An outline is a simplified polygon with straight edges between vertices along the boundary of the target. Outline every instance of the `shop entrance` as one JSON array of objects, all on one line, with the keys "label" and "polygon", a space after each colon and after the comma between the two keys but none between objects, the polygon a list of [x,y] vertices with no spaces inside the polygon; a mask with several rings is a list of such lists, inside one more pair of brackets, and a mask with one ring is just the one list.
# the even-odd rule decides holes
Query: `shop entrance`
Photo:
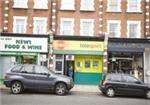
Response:
[{"label": "shop entrance", "polygon": [[74,80],[74,69],[75,71],[74,66],[74,61],[66,61],[67,65],[66,63],[67,69],[66,67],[67,71],[65,75],[69,76],[70,77]]},{"label": "shop entrance", "polygon": [[25,55],[23,56],[22,57],[22,63],[25,64],[36,64],[36,56],[33,56]]}]

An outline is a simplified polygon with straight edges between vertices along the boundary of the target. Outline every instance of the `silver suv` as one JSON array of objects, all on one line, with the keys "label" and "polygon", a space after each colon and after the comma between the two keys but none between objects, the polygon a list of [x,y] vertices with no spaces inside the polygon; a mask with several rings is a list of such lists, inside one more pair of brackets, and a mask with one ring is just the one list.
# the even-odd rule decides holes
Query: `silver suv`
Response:
[{"label": "silver suv", "polygon": [[5,75],[4,79],[4,83],[6,87],[10,87],[12,93],[14,94],[18,94],[22,92],[26,89],[37,89],[50,90],[54,91],[57,95],[63,95],[69,92],[72,87],[73,89],[74,84],[72,79],[66,76],[58,75],[51,71],[46,68],[47,67],[31,64],[19,64],[21,65],[17,65],[8,70],[6,74]]}]

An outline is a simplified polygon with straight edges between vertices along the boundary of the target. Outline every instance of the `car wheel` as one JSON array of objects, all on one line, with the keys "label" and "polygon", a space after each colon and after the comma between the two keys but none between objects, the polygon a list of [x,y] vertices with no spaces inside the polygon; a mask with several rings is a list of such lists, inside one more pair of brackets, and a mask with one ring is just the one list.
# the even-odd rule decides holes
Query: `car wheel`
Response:
[{"label": "car wheel", "polygon": [[113,97],[115,94],[115,92],[113,88],[108,88],[106,91],[106,95],[109,97]]},{"label": "car wheel", "polygon": [[13,82],[11,86],[11,92],[14,94],[18,94],[22,92],[23,90],[23,86],[21,82],[15,81],[17,82]]},{"label": "car wheel", "polygon": [[65,84],[63,83],[58,83],[55,88],[55,91],[57,95],[64,95],[66,93],[67,89]]},{"label": "car wheel", "polygon": [[150,99],[150,91],[149,89],[146,93],[146,98]]}]

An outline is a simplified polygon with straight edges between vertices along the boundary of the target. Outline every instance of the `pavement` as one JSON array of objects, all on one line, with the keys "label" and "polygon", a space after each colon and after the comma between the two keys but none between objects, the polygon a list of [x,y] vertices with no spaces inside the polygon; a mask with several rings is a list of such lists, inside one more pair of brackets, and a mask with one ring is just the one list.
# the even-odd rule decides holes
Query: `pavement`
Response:
[{"label": "pavement", "polygon": [[[74,86],[71,90],[71,91],[84,92],[100,92],[100,90],[99,90],[97,85],[74,85]],[[1,81],[0,83],[0,90],[6,90],[10,88],[5,87],[5,86]]]}]

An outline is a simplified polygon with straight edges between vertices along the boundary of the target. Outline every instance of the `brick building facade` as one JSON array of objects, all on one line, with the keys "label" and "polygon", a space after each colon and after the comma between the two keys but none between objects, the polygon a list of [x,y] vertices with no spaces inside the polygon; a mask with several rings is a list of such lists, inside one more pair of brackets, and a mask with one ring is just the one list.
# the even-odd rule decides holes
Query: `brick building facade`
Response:
[{"label": "brick building facade", "polygon": [[[149,0],[138,0],[133,1],[127,0],[118,0],[114,1],[108,0],[89,0],[88,2],[85,0],[71,0],[67,1],[63,0],[46,0],[39,2],[41,1],[35,0],[22,0],[22,3],[17,0],[1,0],[0,9],[0,19],[2,20],[0,25],[1,31],[6,32],[14,32],[15,30],[15,23],[17,19],[22,18],[22,21],[25,21],[25,32],[22,33],[35,33],[36,28],[33,27],[36,26],[38,27],[38,22],[44,22],[39,26],[47,29],[41,30],[45,34],[50,30],[51,30],[57,35],[65,35],[90,36],[101,36],[101,35],[109,32],[111,37],[118,37],[127,38],[132,37],[139,38],[143,38],[146,36],[144,35],[149,35],[149,17],[150,19],[149,10]],[[129,36],[129,32],[135,33],[137,31],[133,32],[132,31],[137,28],[139,35],[135,36],[136,35]],[[129,30],[131,26],[135,28],[133,30]],[[69,27],[71,28],[69,29],[65,29]],[[68,25],[68,27],[66,26],[64,25]]]},{"label": "brick building facade", "polygon": [[[75,44],[75,42],[82,43],[82,40],[86,39],[88,45],[90,41],[89,39],[96,41],[96,39],[91,38],[104,36],[106,34],[111,38],[127,38],[127,41],[121,42],[111,42],[112,46],[107,45],[112,49],[111,46],[116,50],[108,52],[108,58],[112,60],[107,62],[107,54],[101,55],[97,56],[96,51],[90,55],[88,51],[84,53],[78,52],[81,54],[75,54],[75,51],[70,53],[66,52],[59,53],[55,53],[55,51],[53,55],[44,54],[46,55],[38,54],[31,57],[25,56],[21,56],[19,59],[23,59],[21,63],[25,60],[38,60],[38,64],[44,65],[40,63],[40,59],[43,59],[49,62],[47,58],[51,58],[52,62],[53,63],[49,63],[54,70],[61,69],[55,72],[67,75],[67,71],[68,67],[72,64],[75,66],[82,66],[82,62],[76,62],[79,61],[83,61],[87,62],[87,68],[90,61],[94,61],[93,65],[97,65],[97,66],[101,67],[104,62],[106,63],[106,67],[100,69],[107,69],[107,63],[113,65],[113,60],[119,63],[124,61],[128,57],[133,57],[131,58],[138,57],[132,61],[126,63],[131,64],[131,68],[137,64],[143,66],[143,49],[138,51],[134,49],[134,46],[130,46],[131,51],[127,46],[128,44],[128,38],[138,39],[139,38],[145,38],[149,37],[150,29],[150,0],[0,0],[0,32],[12,33],[24,36],[24,34],[32,36],[42,36],[43,34],[61,36],[55,39],[61,39],[60,47],[66,47],[62,46],[65,42]],[[79,77],[84,74],[85,78],[93,77],[93,75],[88,75],[88,73],[82,74],[87,69],[86,67],[78,74],[76,73],[74,78],[77,83],[80,82]],[[91,70],[92,74],[94,70],[94,76],[98,81],[100,78],[98,72],[96,72],[94,66]],[[121,48],[126,47],[121,51],[117,49],[113,45],[117,45]],[[78,38],[76,39],[71,39],[65,38],[68,36],[78,36],[72,38]],[[12,60],[16,60],[19,58],[10,58]],[[95,42],[92,42],[91,45],[95,44]],[[131,45],[135,45],[134,41]],[[99,66],[97,62],[101,62]],[[117,68],[117,63],[115,67],[113,68]],[[4,59],[3,56],[0,60]],[[86,61],[88,57],[89,61]],[[111,70],[113,67],[109,67]],[[82,80],[86,83],[87,81]],[[83,38],[80,39],[79,36]],[[77,63],[80,65],[75,65]],[[83,37],[87,37],[85,39]],[[94,59],[100,60],[98,61]]]}]

